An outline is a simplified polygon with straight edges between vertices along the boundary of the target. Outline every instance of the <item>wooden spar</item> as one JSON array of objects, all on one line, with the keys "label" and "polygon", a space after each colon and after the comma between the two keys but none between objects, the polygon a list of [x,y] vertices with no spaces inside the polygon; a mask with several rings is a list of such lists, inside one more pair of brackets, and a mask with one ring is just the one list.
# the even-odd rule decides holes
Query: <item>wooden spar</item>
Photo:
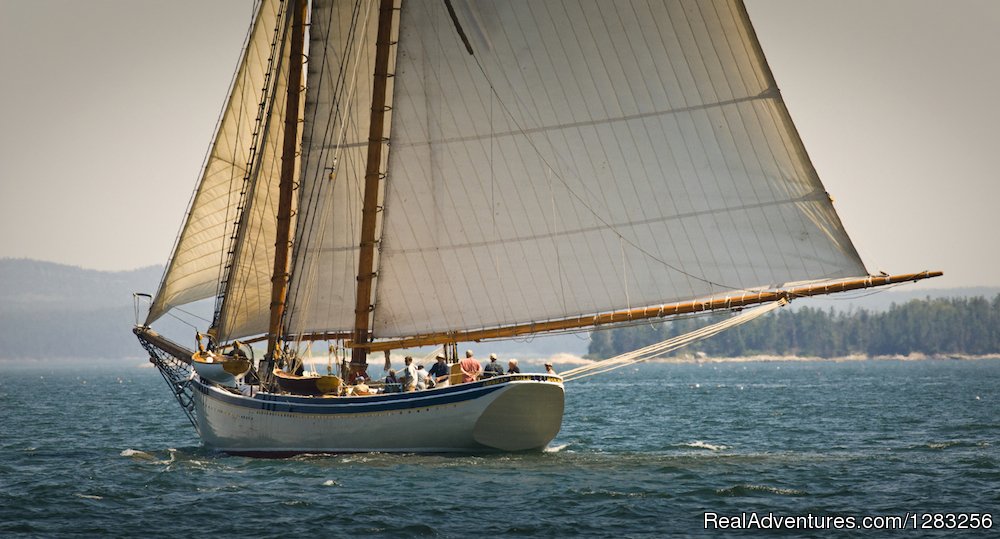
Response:
[{"label": "wooden spar", "polygon": [[165,352],[177,360],[190,365],[192,361],[193,350],[172,341],[162,336],[147,326],[137,326],[133,328],[133,332],[139,339],[148,343]]},{"label": "wooden spar", "polygon": [[804,285],[787,289],[755,292],[721,298],[712,298],[617,311],[589,316],[471,331],[444,332],[373,343],[346,342],[345,346],[376,351],[492,339],[510,338],[524,335],[554,331],[567,330],[631,321],[718,310],[725,310],[783,299],[790,301],[796,298],[828,294],[918,280],[941,276],[942,272],[934,271],[890,276],[872,276],[850,280]]},{"label": "wooden spar", "polygon": [[[371,298],[374,275],[375,238],[378,208],[378,201],[381,173],[381,161],[384,141],[384,121],[385,117],[389,54],[391,45],[391,29],[394,6],[394,0],[381,0],[376,41],[376,53],[373,82],[372,102],[362,214],[361,235],[357,281],[354,333],[354,342],[367,343],[369,339],[369,320],[372,308]],[[352,354],[352,364],[357,366],[366,364],[366,353],[364,348],[356,348]]]},{"label": "wooden spar", "polygon": [[275,359],[279,352],[278,347],[289,279],[288,275],[291,227],[293,185],[298,149],[298,133],[300,102],[300,97],[302,90],[302,73],[305,61],[304,48],[304,38],[307,4],[307,0],[294,0],[291,5],[292,21],[292,33],[289,54],[289,76],[286,98],[285,121],[279,189],[274,264],[272,269],[270,315],[268,330],[268,346],[265,358]]},{"label": "wooden spar", "polygon": [[[289,336],[291,339],[305,341],[338,340],[350,338],[353,334],[353,332],[324,332],[320,333],[312,333],[298,334]],[[250,344],[267,340],[269,335],[263,335],[257,337],[239,340],[245,344]]]}]

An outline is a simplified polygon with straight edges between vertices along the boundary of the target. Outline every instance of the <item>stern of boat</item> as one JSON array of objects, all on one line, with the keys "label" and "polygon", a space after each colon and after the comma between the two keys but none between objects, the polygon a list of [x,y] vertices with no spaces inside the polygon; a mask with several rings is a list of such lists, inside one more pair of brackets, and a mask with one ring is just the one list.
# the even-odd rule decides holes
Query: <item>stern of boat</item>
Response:
[{"label": "stern of boat", "polygon": [[564,390],[561,379],[551,376],[548,381],[542,382],[534,381],[514,382],[488,405],[476,422],[473,431],[473,437],[476,442],[485,446],[504,451],[523,451],[544,448],[558,433],[561,427],[564,408]]}]

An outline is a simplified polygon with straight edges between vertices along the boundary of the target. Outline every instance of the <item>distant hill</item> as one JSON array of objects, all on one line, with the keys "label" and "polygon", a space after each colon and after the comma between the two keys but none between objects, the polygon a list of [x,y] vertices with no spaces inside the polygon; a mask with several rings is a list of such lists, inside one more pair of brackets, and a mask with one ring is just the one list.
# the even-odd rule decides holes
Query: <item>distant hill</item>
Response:
[{"label": "distant hill", "polygon": [[[0,259],[0,359],[40,358],[107,358],[144,357],[144,352],[131,331],[136,319],[132,292],[154,293],[162,276],[163,266],[153,266],[121,272],[100,271],[28,259]],[[561,352],[582,355],[587,351],[589,336],[584,333],[529,338],[503,342],[471,345],[480,357],[494,351],[506,357],[546,357]],[[158,332],[184,343],[192,344],[195,329],[168,315],[153,323]],[[211,317],[212,299],[185,306],[184,310],[204,318]],[[178,313],[181,317],[203,329],[208,324],[184,313]]]},{"label": "distant hill", "polygon": [[[864,309],[841,311],[803,307],[797,310],[784,309],[686,348],[681,354],[703,354],[709,357],[788,356],[832,358],[857,356],[870,357],[900,357],[904,356],[961,357],[992,356],[1000,354],[1000,294],[990,298],[980,296],[919,299],[896,305],[885,311],[871,311]],[[589,351],[591,357],[612,357],[667,339],[690,333],[714,320],[724,320],[726,315],[717,314],[708,320],[682,319],[667,323],[620,328],[594,334]]]},{"label": "distant hill", "polygon": [[[162,276],[163,266],[151,266],[128,271],[100,271],[28,259],[0,259],[0,359],[35,358],[107,358],[144,357],[144,352],[131,332],[135,317],[132,292],[154,293]],[[793,302],[792,309],[801,305],[818,309],[842,311],[863,308],[872,311],[886,310],[893,304],[901,304],[914,299],[981,296],[993,297],[1000,293],[1000,288],[974,288],[909,291],[904,288],[877,293],[846,295]],[[581,355],[586,354],[590,338],[585,333],[531,338],[471,345],[478,355],[484,357],[491,351],[505,356],[528,357],[549,356],[560,352]],[[170,316],[164,316],[154,326],[159,332],[183,342],[193,343],[194,328]],[[205,300],[184,309],[206,319],[211,314],[212,300]],[[203,329],[206,324],[182,313],[177,314]]]},{"label": "distant hill", "polygon": [[0,312],[12,313],[89,310],[127,306],[132,307],[132,292],[154,292],[162,275],[163,266],[151,266],[130,271],[108,272],[27,259],[0,259]]},{"label": "distant hill", "polygon": [[[136,319],[132,292],[155,292],[162,275],[163,266],[151,266],[128,271],[113,272],[92,270],[48,262],[24,259],[0,259],[0,359],[35,358],[116,358],[144,356],[144,352],[130,331]],[[172,332],[194,333],[178,322],[169,319],[165,324]]]}]

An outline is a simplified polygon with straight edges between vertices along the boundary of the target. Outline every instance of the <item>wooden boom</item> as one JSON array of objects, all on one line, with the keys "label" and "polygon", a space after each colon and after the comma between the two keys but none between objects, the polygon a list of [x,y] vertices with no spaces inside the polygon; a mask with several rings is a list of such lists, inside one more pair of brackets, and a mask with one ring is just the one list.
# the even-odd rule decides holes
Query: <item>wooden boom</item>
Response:
[{"label": "wooden boom", "polygon": [[573,329],[676,315],[717,310],[724,310],[785,299],[790,301],[796,298],[814,296],[920,280],[944,275],[939,271],[924,271],[926,272],[888,276],[870,276],[863,278],[806,285],[785,289],[746,293],[741,295],[673,303],[559,320],[515,325],[488,329],[434,333],[393,340],[365,343],[347,341],[345,346],[377,351],[452,343],[516,337],[530,334]]}]

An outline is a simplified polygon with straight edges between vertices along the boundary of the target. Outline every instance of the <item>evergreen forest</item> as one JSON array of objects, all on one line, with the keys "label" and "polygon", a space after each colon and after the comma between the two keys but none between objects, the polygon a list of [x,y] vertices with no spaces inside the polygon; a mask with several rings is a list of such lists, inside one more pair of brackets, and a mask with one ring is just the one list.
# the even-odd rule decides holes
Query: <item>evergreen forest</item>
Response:
[{"label": "evergreen forest", "polygon": [[[979,355],[1000,354],[1000,294],[990,300],[984,297],[971,297],[913,300],[880,312],[861,309],[845,312],[804,307],[796,309],[785,308],[677,351],[673,355],[703,353],[710,357],[735,357],[761,355],[823,357],[907,355],[914,353],[933,355]],[[720,319],[721,314],[591,332],[589,357],[608,358],[686,333]]]}]

